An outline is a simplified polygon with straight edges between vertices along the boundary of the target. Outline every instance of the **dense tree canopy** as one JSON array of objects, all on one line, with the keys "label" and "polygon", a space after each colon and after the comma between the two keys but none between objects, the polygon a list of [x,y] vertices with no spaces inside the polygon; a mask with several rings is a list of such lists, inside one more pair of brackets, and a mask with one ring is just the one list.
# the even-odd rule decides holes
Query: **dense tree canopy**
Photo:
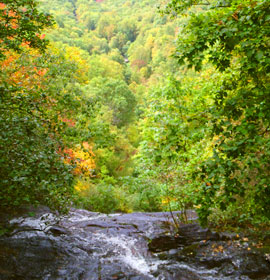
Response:
[{"label": "dense tree canopy", "polygon": [[1,180],[0,201],[2,206],[13,207],[24,204],[46,204],[60,209],[68,202],[92,210],[105,212],[142,210],[147,211],[197,209],[201,222],[240,225],[269,225],[270,208],[269,177],[270,152],[269,141],[269,71],[270,3],[266,0],[230,0],[226,1],[210,0],[172,0],[167,2],[151,0],[134,1],[118,0],[91,1],[81,0],[40,0],[40,7],[35,0],[6,1],[0,2],[0,55],[1,59],[0,86],[1,95],[0,104],[0,170]]},{"label": "dense tree canopy", "polygon": [[9,0],[5,0],[0,3],[0,40],[1,44],[0,53],[0,58],[2,58],[5,51],[12,50],[17,51],[22,51],[22,43],[26,44],[32,48],[36,48],[40,50],[44,50],[48,42],[44,38],[44,34],[42,34],[42,30],[46,27],[51,26],[53,23],[52,17],[50,15],[42,13],[37,9],[37,5],[36,1],[32,0],[23,0],[15,1]]},{"label": "dense tree canopy", "polygon": [[49,205],[54,208],[61,208],[65,202],[70,200],[73,192],[72,182],[73,178],[72,170],[75,166],[65,164],[62,158],[66,156],[62,152],[65,146],[71,143],[64,135],[68,135],[68,129],[67,121],[71,116],[73,110],[77,110],[82,105],[74,97],[80,92],[76,92],[74,84],[72,92],[70,89],[77,79],[78,66],[73,61],[67,61],[62,53],[52,48],[45,54],[41,54],[33,49],[43,52],[47,43],[39,33],[46,26],[51,25],[50,17],[38,12],[35,1],[8,1],[1,4],[1,24],[6,27],[2,34],[1,52],[2,56],[0,80],[1,101],[0,106],[0,131],[1,162],[0,166],[1,182],[0,199],[2,207],[11,207],[29,203],[33,204],[42,203]]},{"label": "dense tree canopy", "polygon": [[[201,207],[199,211],[204,222],[214,205],[222,210],[232,207],[246,207],[247,212],[240,217],[244,220],[253,216],[270,217],[269,198],[269,176],[268,172],[269,158],[269,104],[268,100],[269,90],[269,75],[270,59],[269,52],[270,20],[269,14],[270,10],[270,1],[239,1],[235,0],[222,3],[213,1],[205,3],[198,1],[172,1],[167,8],[167,12],[177,14],[188,13],[189,17],[181,32],[177,45],[175,56],[180,64],[185,64],[189,67],[193,67],[197,70],[201,70],[206,61],[210,62],[222,73],[220,87],[216,90],[214,98],[215,104],[211,110],[211,122],[213,126],[212,132],[216,139],[212,157],[203,163],[198,174],[205,182],[201,189]],[[200,5],[204,7],[201,11],[194,10],[186,11],[194,5]],[[239,209],[235,214],[237,218],[238,213]]]}]

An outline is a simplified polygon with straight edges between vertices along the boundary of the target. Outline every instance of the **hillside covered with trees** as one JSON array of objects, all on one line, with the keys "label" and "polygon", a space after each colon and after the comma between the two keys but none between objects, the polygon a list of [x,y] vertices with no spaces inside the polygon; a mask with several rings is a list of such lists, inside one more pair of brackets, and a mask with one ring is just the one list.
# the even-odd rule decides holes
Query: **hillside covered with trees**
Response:
[{"label": "hillside covered with trees", "polygon": [[269,119],[270,15],[270,1],[231,0],[225,1],[175,0],[167,1],[145,0],[43,0],[21,0],[15,1],[3,0],[0,4],[0,92],[0,171],[1,181],[0,198],[1,208],[16,208],[26,204],[44,204],[64,212],[71,205],[105,213],[118,212],[183,210],[183,215],[178,219],[185,220],[185,209],[195,208],[202,224],[270,228],[270,175]]}]

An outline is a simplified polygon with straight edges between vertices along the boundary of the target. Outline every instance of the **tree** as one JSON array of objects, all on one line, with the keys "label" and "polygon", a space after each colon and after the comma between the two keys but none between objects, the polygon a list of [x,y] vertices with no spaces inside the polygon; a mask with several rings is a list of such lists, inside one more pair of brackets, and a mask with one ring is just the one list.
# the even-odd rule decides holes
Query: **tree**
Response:
[{"label": "tree", "polygon": [[134,116],[134,114],[136,103],[136,99],[134,95],[129,88],[126,83],[122,80],[110,78],[103,78],[99,77],[92,80],[90,84],[92,88],[90,90],[99,100],[100,103],[108,107],[111,112],[112,110],[112,125],[119,127],[119,128],[129,124]]},{"label": "tree", "polygon": [[10,0],[3,0],[0,4],[0,40],[1,44],[0,53],[0,58],[4,58],[4,52],[9,50],[13,50],[17,52],[21,52],[23,43],[28,45],[29,47],[38,49],[44,51],[48,43],[48,41],[44,39],[44,35],[40,33],[46,27],[52,26],[54,22],[51,16],[40,12],[37,9],[37,4],[35,0],[20,0],[16,1]]},{"label": "tree", "polygon": [[44,204],[61,210],[73,196],[73,184],[74,174],[79,170],[93,168],[94,164],[90,151],[86,151],[81,148],[74,149],[75,156],[81,159],[66,163],[68,154],[64,151],[71,146],[74,146],[74,142],[86,141],[90,136],[84,135],[84,130],[76,131],[78,114],[89,114],[90,100],[84,100],[81,84],[85,82],[87,71],[83,65],[85,60],[80,58],[75,48],[71,49],[74,56],[72,60],[67,60],[65,55],[58,50],[51,47],[44,52],[47,43],[37,32],[50,23],[48,17],[38,12],[35,1],[9,1],[1,4],[1,24],[7,29],[1,30],[2,43],[0,69],[0,167],[1,186],[0,191],[0,206],[6,208],[14,208],[26,204]]},{"label": "tree", "polygon": [[268,169],[270,162],[269,131],[270,119],[270,104],[269,100],[270,84],[270,54],[269,50],[270,28],[270,2],[265,0],[253,1],[246,1],[232,0],[222,2],[218,1],[182,0],[184,1],[174,0],[167,5],[165,12],[175,15],[185,13],[189,16],[187,22],[182,29],[178,38],[175,56],[179,63],[201,70],[206,61],[211,62],[222,75],[220,88],[215,94],[215,106],[212,110],[213,135],[216,139],[213,156],[203,163],[197,175],[203,182],[198,202],[200,205],[199,214],[202,222],[205,223],[214,206],[222,211],[233,209],[233,218],[238,222],[254,219],[267,220],[270,216],[270,179]]},{"label": "tree", "polygon": [[6,54],[6,60],[1,62],[0,89],[1,94],[0,109],[0,153],[1,159],[0,164],[1,186],[0,195],[1,207],[16,207],[22,204],[33,204],[42,203],[57,208],[61,208],[64,201],[68,201],[72,193],[72,183],[73,177],[71,173],[72,167],[65,165],[58,152],[63,144],[60,134],[66,125],[58,120],[58,111],[61,105],[54,96],[56,88],[49,87],[52,77],[48,75],[51,65],[46,64],[40,55],[26,54],[18,55],[10,53]]}]

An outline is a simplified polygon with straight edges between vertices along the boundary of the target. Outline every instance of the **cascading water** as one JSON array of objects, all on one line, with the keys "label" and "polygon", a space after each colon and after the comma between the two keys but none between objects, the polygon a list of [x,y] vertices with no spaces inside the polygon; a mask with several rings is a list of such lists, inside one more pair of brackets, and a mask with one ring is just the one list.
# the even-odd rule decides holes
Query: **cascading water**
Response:
[{"label": "cascading water", "polygon": [[[36,217],[21,217],[14,219],[9,222],[13,230],[9,235],[0,237],[0,275],[0,279],[19,279],[96,280],[128,279],[133,280],[188,280],[263,279],[269,279],[267,275],[270,274],[269,262],[263,260],[263,255],[256,255],[253,259],[256,263],[256,269],[246,265],[251,257],[246,251],[241,255],[233,255],[233,244],[227,247],[226,241],[218,240],[216,235],[212,234],[196,225],[187,226],[182,236],[175,238],[166,225],[171,221],[168,213],[138,213],[105,215],[84,210],[72,209],[68,216],[57,217],[50,213],[41,214]],[[212,256],[213,246],[217,246],[216,255]],[[192,235],[183,236],[187,233],[192,230]],[[209,237],[209,241],[202,240]]]}]

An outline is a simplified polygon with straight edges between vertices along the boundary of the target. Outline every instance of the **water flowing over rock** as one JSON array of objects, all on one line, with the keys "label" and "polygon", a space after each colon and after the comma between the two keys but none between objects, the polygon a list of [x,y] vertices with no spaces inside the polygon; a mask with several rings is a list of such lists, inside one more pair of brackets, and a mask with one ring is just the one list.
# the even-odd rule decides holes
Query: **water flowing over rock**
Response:
[{"label": "water flowing over rock", "polygon": [[172,220],[170,213],[146,213],[114,214],[108,215],[90,212],[85,210],[72,209],[67,216],[58,217],[44,208],[36,212],[34,217],[23,215],[9,221],[9,226],[12,230],[0,237],[0,279],[23,279],[28,280],[32,279],[101,280],[125,279],[134,280],[147,280],[151,279],[166,280],[195,280],[206,279],[210,280],[233,279],[270,279],[270,263],[263,252],[258,251],[247,242],[236,240],[227,235],[214,233],[207,229],[202,229],[197,223],[182,225],[176,235],[170,227]]}]

